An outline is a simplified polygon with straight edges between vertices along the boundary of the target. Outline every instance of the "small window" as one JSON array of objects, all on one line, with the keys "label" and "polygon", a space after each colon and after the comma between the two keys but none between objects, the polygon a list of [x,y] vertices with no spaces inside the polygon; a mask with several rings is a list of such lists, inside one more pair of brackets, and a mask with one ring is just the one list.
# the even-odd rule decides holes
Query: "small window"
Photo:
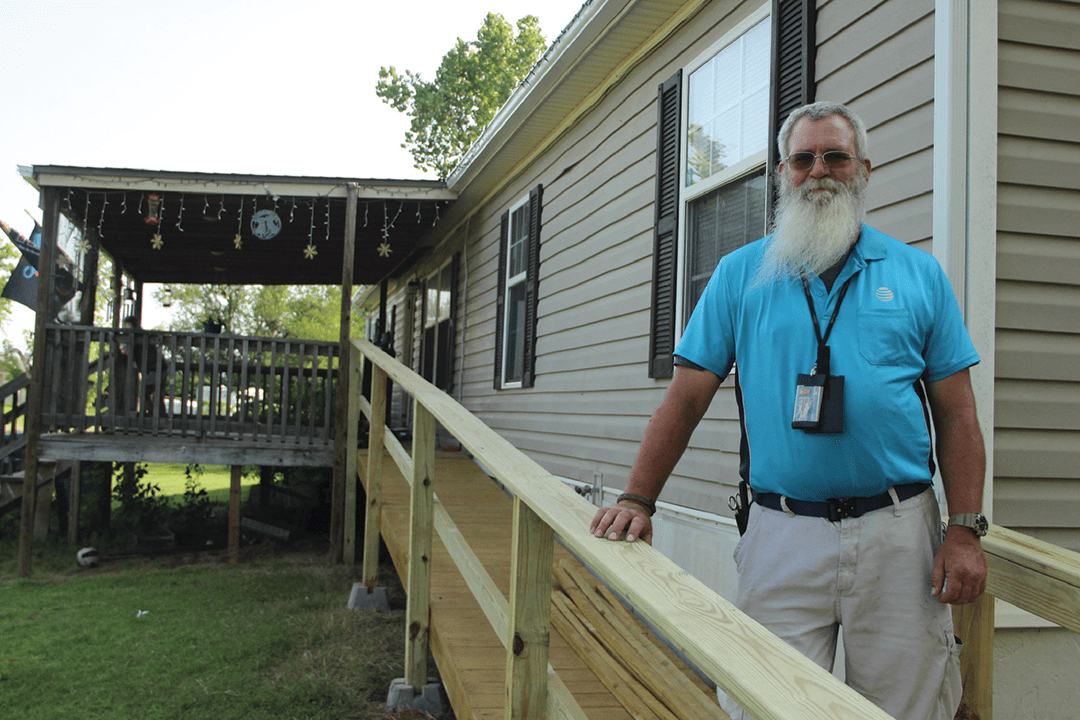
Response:
[{"label": "small window", "polygon": [[535,352],[537,291],[538,287],[540,218],[542,187],[538,185],[528,196],[522,199],[502,216],[500,235],[498,306],[496,337],[495,388],[532,387]]}]

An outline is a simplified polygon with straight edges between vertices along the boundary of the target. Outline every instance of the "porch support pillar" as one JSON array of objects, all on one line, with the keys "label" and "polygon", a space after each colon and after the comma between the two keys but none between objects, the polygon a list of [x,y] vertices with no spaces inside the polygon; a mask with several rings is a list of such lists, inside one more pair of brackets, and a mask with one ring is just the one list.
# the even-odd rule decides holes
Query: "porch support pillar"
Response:
[{"label": "porch support pillar", "polygon": [[111,327],[119,328],[122,314],[123,296],[123,267],[121,262],[113,257],[112,294],[112,310]]},{"label": "porch support pillar", "polygon": [[231,465],[231,478],[229,502],[228,531],[228,550],[230,563],[239,564],[240,526],[242,465]]},{"label": "porch support pillar", "polygon": [[347,453],[356,454],[356,446],[349,447],[349,419],[350,369],[350,342],[356,225],[359,189],[357,183],[348,183],[342,265],[341,298],[341,315],[335,415],[335,448],[333,468],[330,559],[332,563],[342,563],[344,558],[344,520],[346,512],[351,512],[355,518],[355,501],[351,509],[345,507],[346,481],[356,483],[355,471],[352,478],[346,478],[347,467],[355,467],[355,459],[351,465],[347,461]]},{"label": "porch support pillar", "polygon": [[87,326],[94,326],[94,318],[97,292],[98,288],[99,244],[96,230],[92,228],[87,228],[84,239],[88,247],[83,262],[83,288],[80,300],[80,325]]},{"label": "porch support pillar", "polygon": [[21,504],[18,573],[20,577],[29,577],[32,570],[32,552],[37,494],[39,436],[42,428],[42,413],[46,352],[46,325],[50,320],[50,308],[52,303],[55,260],[60,209],[58,188],[46,187],[42,190],[43,200],[43,220],[36,305],[36,312],[30,386],[28,390],[24,432],[26,436],[23,492]]}]

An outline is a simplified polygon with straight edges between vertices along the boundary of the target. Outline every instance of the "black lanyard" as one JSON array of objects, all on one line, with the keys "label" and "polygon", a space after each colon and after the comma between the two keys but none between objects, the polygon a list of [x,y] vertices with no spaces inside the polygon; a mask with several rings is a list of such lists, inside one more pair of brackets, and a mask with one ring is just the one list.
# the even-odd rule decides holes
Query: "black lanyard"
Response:
[{"label": "black lanyard", "polygon": [[824,335],[822,336],[818,319],[805,276],[801,278],[804,290],[818,343],[817,360],[811,375],[819,373],[826,375],[830,374],[830,354],[827,343],[850,283],[855,275],[851,275],[843,285],[839,294],[835,308]]}]

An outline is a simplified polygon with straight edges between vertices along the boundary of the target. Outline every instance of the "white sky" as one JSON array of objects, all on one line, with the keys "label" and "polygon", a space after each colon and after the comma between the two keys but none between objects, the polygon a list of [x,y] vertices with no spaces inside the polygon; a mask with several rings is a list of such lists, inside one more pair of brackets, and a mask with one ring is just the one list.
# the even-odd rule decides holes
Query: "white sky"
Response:
[{"label": "white sky", "polygon": [[[409,118],[384,104],[374,93],[380,65],[412,70],[428,81],[457,38],[473,41],[487,11],[501,13],[511,24],[526,14],[536,14],[549,44],[581,8],[584,0],[302,0],[113,0],[109,2],[65,2],[58,0],[0,0],[0,100],[0,217],[27,236],[33,225],[25,210],[40,220],[37,192],[18,175],[17,165],[61,165],[207,172],[383,178],[434,178],[413,168],[411,157],[401,146]],[[17,303],[4,334],[22,347],[21,328],[33,326],[33,312]],[[163,319],[146,292],[144,324],[151,328]]]}]

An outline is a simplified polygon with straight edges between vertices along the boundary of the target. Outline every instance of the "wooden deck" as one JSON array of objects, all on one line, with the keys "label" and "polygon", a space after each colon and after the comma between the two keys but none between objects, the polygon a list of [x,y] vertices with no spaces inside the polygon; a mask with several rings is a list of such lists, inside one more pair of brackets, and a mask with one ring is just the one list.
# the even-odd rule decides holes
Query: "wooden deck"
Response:
[{"label": "wooden deck", "polygon": [[328,467],[333,466],[333,445],[310,437],[238,438],[221,433],[207,433],[197,437],[180,433],[128,434],[101,432],[45,433],[39,437],[39,451],[42,457],[90,461],[170,463],[199,463],[209,465],[258,465]]},{"label": "wooden deck", "polygon": [[[436,534],[434,545],[431,584],[431,650],[458,720],[504,718],[506,651]],[[464,453],[439,453],[436,460],[435,493],[504,596],[509,594],[512,502],[505,492]],[[629,720],[642,715],[627,711],[552,626],[549,661],[590,720]],[[380,530],[403,583],[407,583],[407,560],[409,529],[409,488],[392,461],[383,463],[383,491],[385,498],[379,517]],[[712,693],[682,662],[677,664],[707,695]],[[574,560],[561,546],[556,545],[554,558]],[[366,450],[360,450],[357,465],[366,468]],[[717,706],[717,717],[724,716]]]}]

